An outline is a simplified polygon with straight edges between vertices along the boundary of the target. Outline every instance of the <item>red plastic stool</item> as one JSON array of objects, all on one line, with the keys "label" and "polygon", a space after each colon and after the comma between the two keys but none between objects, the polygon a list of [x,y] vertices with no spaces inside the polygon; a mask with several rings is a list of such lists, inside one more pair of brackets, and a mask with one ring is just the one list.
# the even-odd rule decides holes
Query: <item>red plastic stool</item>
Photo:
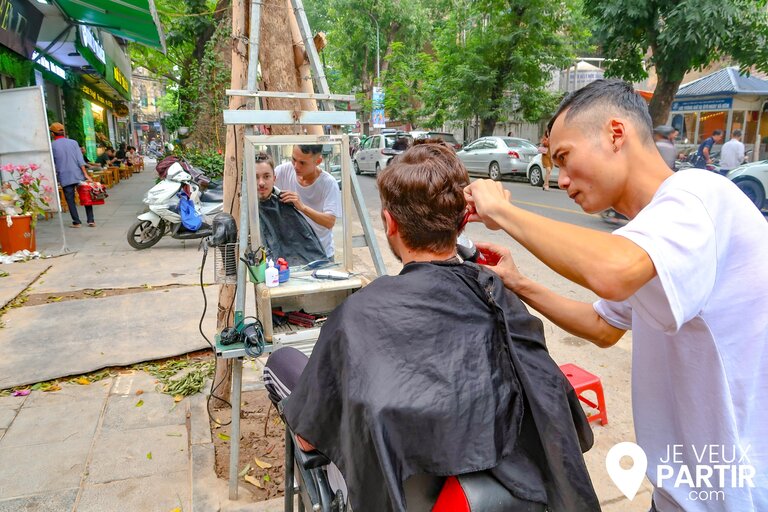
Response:
[{"label": "red plastic stool", "polygon": [[[559,367],[573,387],[579,399],[586,404],[599,412],[588,417],[589,422],[600,420],[601,425],[608,425],[607,413],[602,384],[600,378],[573,364],[567,363]],[[582,394],[586,391],[591,391],[595,393],[597,401],[597,405]]]}]

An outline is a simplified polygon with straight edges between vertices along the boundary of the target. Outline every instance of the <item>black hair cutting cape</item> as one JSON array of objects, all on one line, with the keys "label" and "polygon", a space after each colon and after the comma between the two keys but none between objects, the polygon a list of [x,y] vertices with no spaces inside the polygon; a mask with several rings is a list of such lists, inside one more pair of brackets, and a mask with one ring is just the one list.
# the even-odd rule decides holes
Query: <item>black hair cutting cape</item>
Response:
[{"label": "black hair cutting cape", "polygon": [[262,239],[268,251],[270,257],[275,261],[281,257],[285,258],[290,266],[304,265],[313,261],[327,259],[327,255],[312,227],[300,212],[298,212],[292,204],[280,202],[275,195],[271,195],[268,199],[259,201],[259,210]]},{"label": "black hair cutting cape", "polygon": [[398,276],[382,276],[350,297],[329,316],[301,379],[284,404],[284,415],[295,432],[314,445],[340,468],[348,486],[350,504],[355,512],[406,511],[403,482],[413,474],[454,475],[488,469],[517,497],[546,504],[554,512],[577,512],[601,510],[581,453],[592,447],[593,435],[572,387],[546,351],[542,322],[530,314],[517,296],[505,289],[499,276],[472,263],[408,263]]}]

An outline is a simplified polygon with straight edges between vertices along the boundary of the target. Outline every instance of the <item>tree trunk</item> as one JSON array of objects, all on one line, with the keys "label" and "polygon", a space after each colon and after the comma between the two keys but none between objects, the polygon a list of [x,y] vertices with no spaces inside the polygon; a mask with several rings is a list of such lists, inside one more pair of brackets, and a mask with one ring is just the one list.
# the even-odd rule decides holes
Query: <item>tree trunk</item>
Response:
[{"label": "tree trunk", "polygon": [[481,130],[480,137],[492,136],[498,119],[495,116],[487,118],[481,118]]},{"label": "tree trunk", "polygon": [[[226,133],[225,162],[223,181],[224,195],[224,211],[229,213],[239,222],[240,207],[238,199],[240,195],[240,169],[242,165],[244,126],[229,126]],[[245,24],[249,10],[245,0],[232,0],[232,56],[231,89],[245,89],[247,85],[247,45],[243,42],[248,40]],[[229,401],[231,392],[232,360],[221,360],[217,366],[214,382],[215,396],[213,400],[213,407],[221,407],[225,405],[223,400]],[[236,287],[232,285],[220,285],[217,318],[217,331],[232,325]],[[246,103],[246,97],[232,96],[229,100],[229,109],[236,110]]]},{"label": "tree trunk", "polygon": [[682,81],[682,77],[678,80],[666,80],[662,74],[658,74],[658,82],[649,106],[649,111],[652,121],[654,127],[660,125],[666,124],[668,119],[674,97]]},{"label": "tree trunk", "polygon": [[[285,8],[291,4],[285,0],[263,0],[261,12],[261,27],[259,59],[263,84],[263,90],[269,91],[292,92],[298,92],[302,91],[296,64],[296,56],[294,49],[291,26],[295,21],[292,8]],[[264,110],[286,110],[299,111],[304,109],[300,100],[280,98],[263,98],[262,103]],[[284,126],[276,125],[271,127],[270,133],[286,135],[295,134],[297,130],[292,126]]]},{"label": "tree trunk", "polygon": [[[305,47],[295,14],[292,8],[291,0],[284,0],[289,13],[288,20],[294,52],[294,62],[296,77],[298,88],[291,92],[314,93],[314,83],[312,79],[311,68]],[[318,111],[317,101],[309,99],[302,99],[300,103],[302,111]],[[304,127],[305,133],[313,135],[323,135],[323,127],[320,125],[310,125]]]}]

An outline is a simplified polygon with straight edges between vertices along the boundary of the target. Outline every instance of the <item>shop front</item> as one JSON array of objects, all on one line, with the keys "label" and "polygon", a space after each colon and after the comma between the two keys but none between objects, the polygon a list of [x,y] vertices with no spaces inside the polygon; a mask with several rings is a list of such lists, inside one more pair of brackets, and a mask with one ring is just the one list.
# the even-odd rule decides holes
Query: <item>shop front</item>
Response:
[{"label": "shop front", "polygon": [[[674,127],[680,132],[678,138],[680,149],[696,147],[716,130],[722,130],[725,134],[725,142],[729,139],[732,131],[738,129],[742,131],[742,139],[748,151],[759,146],[768,133],[768,116],[765,109],[768,98],[768,81],[752,76],[741,75],[737,68],[731,67],[720,70],[681,87],[678,92],[672,105],[668,124]],[[765,151],[759,150],[755,152],[754,158]]]},{"label": "shop front", "polygon": [[32,85],[32,65],[31,60],[43,19],[43,14],[27,0],[1,0],[0,5],[0,89],[7,89]]}]

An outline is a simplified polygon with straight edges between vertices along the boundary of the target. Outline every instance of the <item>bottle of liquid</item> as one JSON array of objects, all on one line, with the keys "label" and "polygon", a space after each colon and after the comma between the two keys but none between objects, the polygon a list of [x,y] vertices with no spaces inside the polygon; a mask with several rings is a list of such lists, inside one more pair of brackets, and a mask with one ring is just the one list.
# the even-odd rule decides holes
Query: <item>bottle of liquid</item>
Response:
[{"label": "bottle of liquid", "polygon": [[265,271],[265,283],[267,287],[277,287],[279,284],[279,272],[277,268],[275,268],[273,260],[269,258],[267,268]]}]

